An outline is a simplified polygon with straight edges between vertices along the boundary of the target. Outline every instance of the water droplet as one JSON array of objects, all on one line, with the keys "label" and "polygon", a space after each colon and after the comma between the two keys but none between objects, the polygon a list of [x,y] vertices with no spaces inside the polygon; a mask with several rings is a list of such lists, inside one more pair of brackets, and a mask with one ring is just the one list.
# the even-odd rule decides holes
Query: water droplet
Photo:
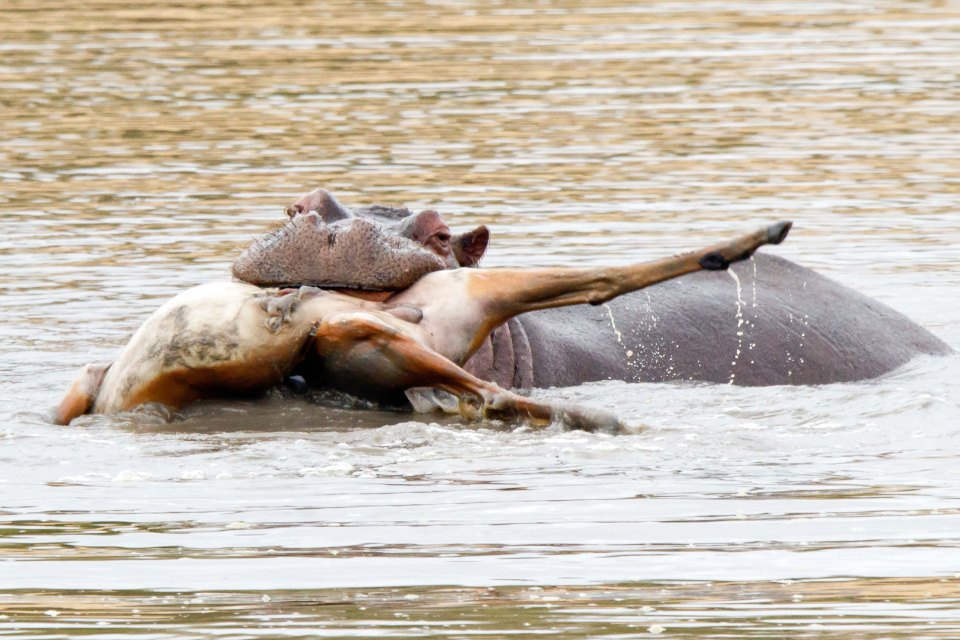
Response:
[{"label": "water droplet", "polygon": [[[732,267],[726,271],[736,283],[736,311],[737,325],[738,329],[744,325],[742,290],[741,282],[737,274]],[[737,347],[734,359],[731,363],[731,367],[736,365],[742,350],[743,342],[743,331],[737,331]],[[732,385],[736,376],[731,370],[728,383]]]}]

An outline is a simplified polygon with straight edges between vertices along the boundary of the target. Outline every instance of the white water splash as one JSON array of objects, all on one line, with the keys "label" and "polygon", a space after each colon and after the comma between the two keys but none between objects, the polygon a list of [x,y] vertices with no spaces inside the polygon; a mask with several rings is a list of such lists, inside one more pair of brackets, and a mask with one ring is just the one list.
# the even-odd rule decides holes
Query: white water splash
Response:
[{"label": "white water splash", "polygon": [[612,310],[608,304],[604,302],[603,306],[606,310],[608,316],[610,320],[611,326],[617,338],[618,343],[623,347],[627,360],[627,364],[628,368],[633,366],[631,359],[634,355],[634,352],[627,347],[624,343],[622,334],[616,324]]},{"label": "white water splash", "polygon": [[[805,328],[801,332],[797,352],[797,360],[799,365],[803,365],[805,361],[802,355],[803,352],[804,342],[806,335],[806,331],[809,327],[809,314],[804,313],[801,320]],[[801,287],[805,290],[808,282],[804,281]]]},{"label": "white water splash", "polygon": [[[752,292],[751,309],[753,310],[751,323],[755,330],[759,316],[757,298],[757,263],[754,256],[750,256],[750,261],[752,265],[752,279],[751,286]],[[753,351],[756,346],[755,341],[757,334],[754,330],[753,339],[748,344],[748,351]],[[755,362],[752,358],[749,362],[752,366]]]},{"label": "white water splash", "polygon": [[603,306],[607,312],[609,318],[611,323],[612,328],[617,337],[618,343],[623,345],[622,337],[622,333],[618,329],[616,325],[615,319],[613,315],[612,310],[608,304],[604,302]]},{"label": "white water splash", "polygon": [[[648,340],[641,342],[640,346],[644,351],[645,362],[657,363],[662,365],[664,361],[671,362],[673,356],[668,354],[670,347],[662,335],[657,333],[658,321],[649,291],[644,291],[646,298],[646,315],[643,319],[642,322],[648,331]],[[668,376],[672,375],[672,369],[673,365],[669,363],[667,371]]]},{"label": "white water splash", "polygon": [[[795,352],[788,350],[786,352],[786,359],[789,367],[787,373],[787,377],[792,377],[794,370],[794,366],[804,365],[805,361],[802,355],[807,328],[809,330],[809,315],[805,313],[797,318],[791,311],[789,318],[790,325],[795,322],[800,323],[804,326],[800,331],[800,339],[797,345]],[[804,280],[802,288],[806,289],[807,284]]]},{"label": "white water splash", "polygon": [[[744,322],[743,310],[744,302],[742,298],[742,286],[739,278],[733,268],[726,270],[736,283],[736,300],[737,338],[737,349],[734,357],[731,363],[731,367],[736,367],[742,351],[744,330],[743,329]],[[728,384],[733,385],[736,374],[734,369],[732,369],[729,377]]]}]

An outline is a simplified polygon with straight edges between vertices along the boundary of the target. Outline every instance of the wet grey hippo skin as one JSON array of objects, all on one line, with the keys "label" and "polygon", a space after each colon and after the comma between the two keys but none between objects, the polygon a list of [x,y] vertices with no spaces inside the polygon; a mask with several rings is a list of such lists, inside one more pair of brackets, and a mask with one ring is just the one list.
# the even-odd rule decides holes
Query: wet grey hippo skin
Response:
[{"label": "wet grey hippo skin", "polygon": [[[921,354],[944,355],[952,352],[944,342],[896,311],[797,264],[774,255],[759,252],[750,260],[729,267],[740,279],[739,303],[736,280],[727,272],[702,271],[622,296],[604,305],[557,308],[520,315],[509,329],[510,343],[494,333],[491,362],[504,362],[497,367],[481,361],[476,372],[494,376],[501,385],[545,387],[575,385],[583,382],[610,379],[643,382],[686,380],[729,382],[740,385],[820,384],[868,379],[887,373]],[[511,351],[515,369],[508,371]]]},{"label": "wet grey hippo skin", "polygon": [[[757,253],[753,259],[730,267],[740,280],[739,299],[736,280],[726,271],[701,271],[619,297],[604,305],[563,307],[524,314],[497,328],[463,367],[472,373],[507,388],[566,386],[607,379],[643,382],[690,380],[750,385],[819,384],[867,379],[882,375],[923,354],[940,355],[952,352],[946,344],[896,311],[793,262],[769,254]],[[446,267],[476,265],[486,247],[489,232],[484,228],[452,238],[439,215],[432,211],[414,215],[407,209],[375,206],[348,209],[323,190],[316,190],[287,210],[293,216],[314,210],[328,223],[366,218],[379,224],[381,238],[397,233],[438,255]],[[358,266],[346,256],[346,264],[337,266],[339,277],[348,277]],[[438,229],[445,230],[446,245],[431,234]]]}]

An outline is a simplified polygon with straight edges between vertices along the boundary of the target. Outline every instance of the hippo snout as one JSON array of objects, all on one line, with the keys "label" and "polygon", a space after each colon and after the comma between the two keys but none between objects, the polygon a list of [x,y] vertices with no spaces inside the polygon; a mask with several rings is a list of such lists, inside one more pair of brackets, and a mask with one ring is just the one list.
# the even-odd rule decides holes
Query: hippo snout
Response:
[{"label": "hippo snout", "polygon": [[405,288],[427,273],[445,268],[446,264],[442,259],[410,240],[388,232],[375,222],[361,218],[339,219],[329,222],[317,211],[295,214],[289,222],[274,232],[257,239],[234,261],[232,272],[238,280],[262,286],[308,285],[329,288],[346,288],[376,290],[395,290]]}]

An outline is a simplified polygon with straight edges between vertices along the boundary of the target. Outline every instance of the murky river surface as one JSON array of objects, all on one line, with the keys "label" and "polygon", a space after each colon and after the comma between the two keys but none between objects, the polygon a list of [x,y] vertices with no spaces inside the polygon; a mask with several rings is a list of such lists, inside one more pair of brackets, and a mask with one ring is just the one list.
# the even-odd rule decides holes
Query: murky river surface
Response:
[{"label": "murky river surface", "polygon": [[224,277],[237,248],[280,218],[283,204],[308,189],[323,184],[348,202],[437,207],[458,228],[485,222],[496,232],[486,265],[603,264],[659,256],[784,217],[797,221],[792,238],[775,250],[890,304],[960,349],[960,5],[943,2],[378,2],[156,2],[3,0],[0,20],[0,635],[15,637],[509,637],[551,633],[566,637],[953,638],[960,636],[960,358],[921,359],[880,380],[816,388],[604,383],[537,393],[610,408],[644,432],[624,437],[521,431],[271,399],[197,406],[169,425],[149,416],[84,418],[68,429],[44,421],[82,363],[109,360],[143,319],[165,299],[193,285]]}]

